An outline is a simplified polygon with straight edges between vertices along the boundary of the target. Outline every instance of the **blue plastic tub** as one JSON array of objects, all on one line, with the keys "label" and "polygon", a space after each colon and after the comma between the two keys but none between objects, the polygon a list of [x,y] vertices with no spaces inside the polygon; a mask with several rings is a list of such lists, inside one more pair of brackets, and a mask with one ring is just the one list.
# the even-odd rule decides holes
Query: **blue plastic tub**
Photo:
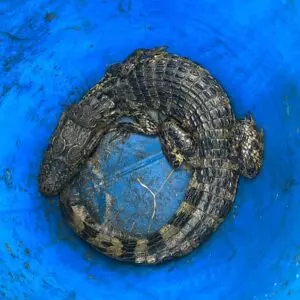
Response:
[{"label": "blue plastic tub", "polygon": [[[52,1],[43,0],[34,1],[0,1],[0,138],[0,299],[77,299],[81,300],[104,299],[300,299],[300,200],[300,75],[300,2],[293,0],[218,1],[214,0],[175,1],[95,0]],[[186,258],[156,267],[132,266],[118,263],[97,253],[76,237],[64,222],[56,198],[49,200],[39,194],[37,188],[37,176],[43,152],[61,113],[68,104],[78,101],[102,76],[107,65],[122,60],[137,47],[150,47],[168,44],[170,52],[190,57],[205,66],[222,84],[230,96],[236,115],[241,118],[250,111],[265,132],[265,159],[262,173],[253,181],[240,180],[235,205],[228,218],[207,243]],[[165,172],[153,172],[151,176],[164,176]],[[135,145],[139,145],[137,137]]]}]

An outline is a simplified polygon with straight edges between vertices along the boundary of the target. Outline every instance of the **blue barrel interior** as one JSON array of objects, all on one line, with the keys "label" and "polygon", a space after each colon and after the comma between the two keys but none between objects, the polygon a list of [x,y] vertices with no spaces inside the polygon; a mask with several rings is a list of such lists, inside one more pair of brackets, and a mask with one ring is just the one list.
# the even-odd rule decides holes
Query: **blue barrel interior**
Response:
[{"label": "blue barrel interior", "polygon": [[[77,299],[81,300],[104,299],[300,299],[300,239],[299,235],[300,189],[300,2],[295,0],[254,0],[250,1],[184,0],[164,1],[112,0],[32,1],[0,1],[0,138],[0,299]],[[150,267],[126,265],[112,260],[94,251],[73,234],[62,218],[57,199],[46,199],[37,192],[37,177],[41,160],[49,138],[62,112],[69,104],[77,101],[100,79],[109,64],[122,60],[136,48],[167,45],[170,51],[191,58],[206,67],[221,83],[229,95],[236,115],[240,118],[249,112],[253,114],[258,126],[265,131],[265,158],[262,173],[254,180],[240,180],[235,205],[226,221],[207,243],[187,257],[159,266]],[[150,176],[165,176],[162,171]],[[139,144],[137,137],[130,146]]]}]

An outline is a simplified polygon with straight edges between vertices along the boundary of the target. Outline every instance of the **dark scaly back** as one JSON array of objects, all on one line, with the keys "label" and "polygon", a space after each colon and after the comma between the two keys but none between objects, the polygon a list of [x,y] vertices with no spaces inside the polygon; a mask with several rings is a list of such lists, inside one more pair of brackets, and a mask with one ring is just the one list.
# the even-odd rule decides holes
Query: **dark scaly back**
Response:
[{"label": "dark scaly back", "polygon": [[138,111],[142,110],[146,111],[150,109],[162,112],[166,117],[170,117],[176,119],[181,124],[182,128],[193,133],[196,142],[202,144],[201,150],[200,154],[208,159],[222,158],[229,162],[226,158],[227,154],[225,149],[229,149],[228,140],[231,129],[235,125],[235,120],[226,94],[222,88],[216,81],[207,71],[197,64],[187,59],[168,53],[163,49],[155,49],[153,50],[143,50],[137,51],[120,65],[120,70],[116,85],[112,86],[116,97],[130,112],[129,114],[133,115]]},{"label": "dark scaly back", "polygon": [[[157,232],[140,237],[129,233],[121,232],[110,228],[108,224],[101,224],[92,216],[93,209],[88,209],[84,200],[80,198],[80,193],[71,192],[66,189],[61,193],[60,204],[69,224],[79,236],[99,251],[106,255],[121,261],[148,264],[156,264],[177,257],[187,254],[208,238],[217,228],[226,216],[232,205],[234,198],[237,180],[238,178],[235,173],[231,171],[219,170],[215,176],[219,176],[223,184],[223,188],[215,186],[208,190],[201,187],[201,179],[205,176],[215,179],[217,177],[210,177],[198,170],[194,172],[193,177],[186,191],[185,198],[173,218]],[[228,191],[225,188],[227,185]]]},{"label": "dark scaly back", "polygon": [[[186,120],[185,127],[191,131],[202,129],[207,130],[231,128],[234,119],[227,96],[219,84],[211,76],[207,71],[197,64],[187,59],[168,53],[163,50],[145,51],[144,58],[137,57],[129,71],[123,71],[126,77],[122,79],[123,83],[118,90],[121,94],[125,84],[131,85],[142,106],[144,103],[144,109],[159,109],[169,116],[177,118],[179,122]],[[130,63],[125,60],[123,64],[124,69]],[[132,102],[125,99],[127,105],[132,106]],[[185,115],[179,114],[183,107]]]},{"label": "dark scaly back", "polygon": [[175,118],[185,130],[193,133],[194,140],[202,145],[199,150],[199,154],[202,158],[201,167],[194,172],[183,201],[172,219],[158,231],[142,238],[127,234],[121,234],[110,231],[94,222],[85,207],[78,202],[74,202],[69,193],[64,192],[61,197],[64,210],[68,211],[70,223],[80,236],[100,251],[119,260],[140,263],[158,263],[187,253],[202,242],[216,229],[228,212],[234,199],[238,175],[229,158],[230,146],[230,131],[235,121],[226,95],[222,89],[209,73],[198,65],[184,58],[169,54],[162,49],[137,51],[115,69],[108,71],[114,79],[114,84],[109,83],[105,93],[112,95],[120,108],[125,108],[130,116],[150,109],[162,111],[167,117]]}]

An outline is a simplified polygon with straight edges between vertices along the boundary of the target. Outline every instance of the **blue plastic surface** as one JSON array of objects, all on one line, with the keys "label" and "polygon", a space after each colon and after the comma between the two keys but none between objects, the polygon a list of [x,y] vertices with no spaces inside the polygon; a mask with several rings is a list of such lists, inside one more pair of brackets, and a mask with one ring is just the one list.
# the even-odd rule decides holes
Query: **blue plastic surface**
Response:
[{"label": "blue plastic surface", "polygon": [[157,231],[169,221],[179,207],[185,194],[185,190],[191,174],[182,168],[174,170],[164,157],[158,137],[151,137],[135,134],[123,135],[107,134],[101,141],[95,152],[88,160],[76,177],[69,186],[69,192],[78,196],[89,205],[90,210],[97,219],[99,223],[108,225],[114,229],[142,235]]},{"label": "blue plastic surface", "polygon": [[[0,138],[0,299],[181,299],[300,299],[300,239],[299,235],[300,217],[299,189],[300,150],[300,2],[295,0],[220,1],[216,0],[172,1],[88,0],[56,1],[42,0],[34,1],[0,1]],[[37,192],[37,176],[43,152],[61,113],[69,103],[76,101],[102,77],[106,65],[121,60],[137,47],[151,47],[168,44],[170,51],[189,57],[205,66],[222,84],[230,96],[237,116],[242,118],[249,110],[253,113],[259,127],[264,128],[266,146],[264,166],[261,175],[252,181],[241,180],[234,208],[223,225],[204,246],[186,258],[157,267],[137,267],[117,263],[95,252],[74,236],[62,219],[56,199],[47,200]]]}]

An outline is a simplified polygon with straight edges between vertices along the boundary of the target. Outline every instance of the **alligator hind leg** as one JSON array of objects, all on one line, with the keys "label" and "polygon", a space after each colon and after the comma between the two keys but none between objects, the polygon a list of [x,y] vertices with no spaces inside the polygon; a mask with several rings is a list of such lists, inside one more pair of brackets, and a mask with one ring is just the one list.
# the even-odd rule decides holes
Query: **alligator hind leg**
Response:
[{"label": "alligator hind leg", "polygon": [[110,128],[109,132],[113,132],[112,138],[109,138],[111,142],[117,139],[121,139],[121,143],[122,142],[126,141],[129,136],[133,133],[145,135],[150,136],[154,136],[158,135],[158,128],[156,123],[150,116],[146,115],[139,115],[135,117],[136,121],[137,122],[120,122],[116,124],[111,128]]},{"label": "alligator hind leg", "polygon": [[158,129],[157,125],[155,121],[153,121],[151,117],[146,115],[140,115],[135,117],[136,121],[137,122],[123,122],[117,123],[113,129],[111,130],[116,131],[121,135],[133,133],[141,134],[145,135],[152,136],[158,135]]},{"label": "alligator hind leg", "polygon": [[167,120],[161,125],[161,129],[159,137],[160,137],[161,145],[162,150],[168,161],[174,169],[180,167],[186,160],[185,158],[190,156],[194,154],[195,144],[190,134],[183,130],[177,122],[173,120]]},{"label": "alligator hind leg", "polygon": [[121,130],[125,130],[132,133],[136,133],[146,135],[154,136],[158,134],[158,129],[157,124],[153,121],[151,117],[147,115],[139,115],[134,119],[136,119],[136,123],[124,122],[119,123],[118,126],[119,126]]}]

